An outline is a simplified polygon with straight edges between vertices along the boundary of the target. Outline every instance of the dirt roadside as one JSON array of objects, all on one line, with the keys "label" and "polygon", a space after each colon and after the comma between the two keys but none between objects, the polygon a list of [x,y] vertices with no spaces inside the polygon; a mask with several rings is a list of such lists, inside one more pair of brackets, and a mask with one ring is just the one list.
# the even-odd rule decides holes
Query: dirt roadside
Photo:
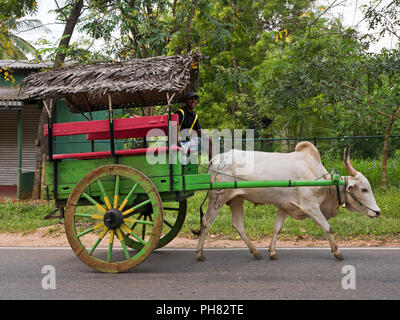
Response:
[{"label": "dirt roadside", "polygon": [[[35,232],[27,233],[0,233],[0,247],[16,247],[20,246],[41,247],[68,247],[70,246],[62,227],[57,228],[51,226],[37,229]],[[338,247],[400,247],[400,237],[388,240],[359,240],[355,239],[343,241],[337,241]],[[205,248],[239,248],[246,247],[245,243],[240,240],[221,239],[209,234],[205,241]],[[277,247],[329,247],[328,241],[323,240],[299,239],[287,241],[277,239]],[[197,248],[198,238],[189,238],[177,237],[165,247],[176,248]],[[253,241],[254,245],[258,248],[268,247],[271,239],[267,238],[261,241]],[[97,236],[93,234],[93,244],[96,240]],[[105,246],[107,245],[107,241],[103,241]]]}]

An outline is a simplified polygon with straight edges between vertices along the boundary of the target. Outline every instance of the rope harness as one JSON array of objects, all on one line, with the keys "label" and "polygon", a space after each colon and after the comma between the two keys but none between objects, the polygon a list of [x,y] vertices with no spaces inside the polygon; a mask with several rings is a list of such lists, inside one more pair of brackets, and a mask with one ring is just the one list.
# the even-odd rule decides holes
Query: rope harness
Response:
[{"label": "rope harness", "polygon": [[380,212],[371,208],[363,203],[359,198],[355,196],[353,192],[347,190],[348,181],[348,177],[346,176],[342,177],[344,178],[344,201],[342,202],[341,200],[339,188],[339,185],[336,185],[337,194],[339,203],[339,207],[341,205],[343,205],[344,208],[347,207],[348,203],[347,198],[347,194],[348,194],[358,203],[360,207],[364,207],[375,213],[379,215],[381,213]]}]

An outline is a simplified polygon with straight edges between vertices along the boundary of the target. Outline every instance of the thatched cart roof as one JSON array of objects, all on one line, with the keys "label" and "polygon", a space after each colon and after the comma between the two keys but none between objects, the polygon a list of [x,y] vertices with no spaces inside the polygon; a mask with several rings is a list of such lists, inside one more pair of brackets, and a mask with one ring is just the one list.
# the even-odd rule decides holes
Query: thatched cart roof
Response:
[{"label": "thatched cart roof", "polygon": [[63,97],[72,112],[83,112],[107,109],[109,104],[109,95],[111,95],[113,108],[150,106],[167,104],[167,92],[171,98],[171,94],[176,93],[172,102],[182,101],[187,91],[194,90],[194,83],[197,77],[198,67],[198,62],[205,58],[198,51],[187,55],[163,56],[140,59],[134,59],[125,62],[109,63],[99,63],[87,65],[77,65],[33,74],[25,78],[20,85],[20,95],[27,99],[35,98],[40,99]]}]

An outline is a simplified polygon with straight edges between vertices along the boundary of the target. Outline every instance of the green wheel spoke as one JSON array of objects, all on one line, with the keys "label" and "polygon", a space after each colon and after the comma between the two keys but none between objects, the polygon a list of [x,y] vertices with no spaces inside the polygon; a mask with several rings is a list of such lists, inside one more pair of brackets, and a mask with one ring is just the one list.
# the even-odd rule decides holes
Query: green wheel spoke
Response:
[{"label": "green wheel spoke", "polygon": [[117,174],[115,184],[114,197],[114,201],[113,206],[114,208],[118,208],[119,198],[120,182],[120,176],[118,175]]},{"label": "green wheel spoke", "polygon": [[163,209],[164,211],[168,210],[175,211],[179,211],[179,208],[168,207],[164,207]]},{"label": "green wheel spoke", "polygon": [[123,219],[124,222],[129,222],[133,223],[133,225],[131,229],[135,229],[134,228],[138,223],[141,224],[145,224],[149,225],[154,226],[154,223],[150,221],[139,220],[127,218]]},{"label": "green wheel spoke", "polygon": [[104,213],[108,211],[107,210],[95,200],[89,195],[87,193],[83,192],[82,195],[84,197],[91,203],[97,207],[100,211]]},{"label": "green wheel spoke", "polygon": [[124,217],[125,216],[130,213],[146,205],[152,201],[149,199],[148,199],[131,208],[123,212]]},{"label": "green wheel spoke", "polygon": [[74,216],[77,217],[83,217],[92,218],[92,214],[87,214],[79,213],[75,213]]},{"label": "green wheel spoke", "polygon": [[83,217],[95,219],[99,220],[103,220],[104,216],[102,215],[91,214],[79,213],[75,213],[74,216],[77,217]]},{"label": "green wheel spoke", "polygon": [[90,228],[77,235],[77,238],[79,238],[89,233],[94,231],[96,229],[92,228]]},{"label": "green wheel spoke", "polygon": [[92,254],[98,245],[101,241],[102,239],[99,237],[95,243],[92,247],[89,252],[90,255],[92,255]]},{"label": "green wheel spoke", "polygon": [[172,229],[173,227],[173,225],[172,225],[167,221],[164,219],[164,224],[165,224],[170,228]]},{"label": "green wheel spoke", "polygon": [[112,228],[110,231],[110,237],[108,250],[107,261],[110,262],[111,262],[112,252],[114,237],[114,231]]},{"label": "green wheel spoke", "polygon": [[109,229],[107,228],[105,228],[102,233],[101,233],[99,237],[92,247],[89,252],[90,255],[92,255],[92,254],[98,245],[104,237]]},{"label": "green wheel spoke", "polygon": [[143,244],[144,245],[145,245],[148,243],[145,241],[134,232],[132,231],[131,233],[133,237]]},{"label": "green wheel spoke", "polygon": [[123,249],[125,256],[127,259],[130,259],[130,256],[125,243],[124,240],[119,241],[121,242],[121,245]]},{"label": "green wheel spoke", "polygon": [[121,204],[119,208],[120,211],[122,211],[125,206],[128,202],[131,197],[136,189],[138,185],[138,183],[135,183],[133,187],[132,187],[130,191]]},{"label": "green wheel spoke", "polygon": [[149,221],[140,220],[136,220],[137,223],[142,224],[149,225],[153,226],[155,224],[153,222]]},{"label": "green wheel spoke", "polygon": [[99,187],[103,196],[104,202],[105,203],[107,208],[110,209],[111,209],[111,204],[108,197],[106,193],[103,185],[100,179],[96,180]]},{"label": "green wheel spoke", "polygon": [[[142,239],[144,240],[145,239],[146,229],[146,224],[143,224],[142,227]],[[145,218],[145,222],[147,218],[147,217],[146,215]]]},{"label": "green wheel spoke", "polygon": [[120,241],[122,247],[126,258],[129,259],[130,259],[130,256],[125,243],[121,230],[118,227],[116,230],[117,236]]},{"label": "green wheel spoke", "polygon": [[[137,223],[137,219],[133,225],[132,224],[131,230],[132,230],[136,227]],[[139,219],[144,216],[141,214],[140,215],[138,218]]]},{"label": "green wheel spoke", "polygon": [[123,229],[123,230],[134,237],[134,238],[140,242],[144,245],[145,245],[148,243],[141,238],[132,230],[124,224],[121,226]]}]

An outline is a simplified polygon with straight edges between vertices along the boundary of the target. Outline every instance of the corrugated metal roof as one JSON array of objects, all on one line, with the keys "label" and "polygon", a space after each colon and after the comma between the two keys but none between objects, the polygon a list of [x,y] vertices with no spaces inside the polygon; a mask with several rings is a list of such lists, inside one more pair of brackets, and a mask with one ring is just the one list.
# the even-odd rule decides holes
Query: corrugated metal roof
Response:
[{"label": "corrugated metal roof", "polygon": [[0,87],[0,108],[5,108],[3,107],[10,108],[20,107],[24,104],[20,96],[18,96],[18,89],[14,88],[6,87]]},{"label": "corrugated metal roof", "polygon": [[0,60],[0,67],[5,67],[9,69],[18,70],[40,70],[44,68],[48,68],[53,66],[52,62],[47,62],[35,63],[28,60]]},{"label": "corrugated metal roof", "polygon": [[[24,98],[20,95],[18,95],[18,89],[16,88],[0,86],[0,109],[4,111],[6,109],[13,109],[22,107],[24,104],[22,100]],[[42,69],[52,67],[52,62],[47,62],[35,63],[28,60],[0,60],[0,68],[6,68],[15,71],[19,70],[38,71]]]},{"label": "corrugated metal roof", "polygon": [[15,88],[8,87],[4,87],[0,86],[0,99],[11,100],[18,100],[20,99],[18,96],[18,90]]}]

